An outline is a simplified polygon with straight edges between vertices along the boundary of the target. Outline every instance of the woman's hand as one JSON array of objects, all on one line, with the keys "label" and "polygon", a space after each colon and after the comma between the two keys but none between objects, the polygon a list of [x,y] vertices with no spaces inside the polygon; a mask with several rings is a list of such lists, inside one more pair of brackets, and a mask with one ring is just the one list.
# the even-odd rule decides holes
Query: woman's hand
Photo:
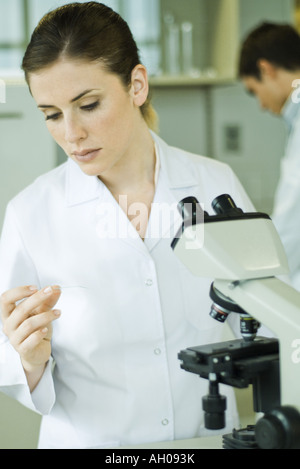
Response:
[{"label": "woman's hand", "polygon": [[61,312],[53,309],[60,296],[61,292],[59,287],[48,287],[39,291],[34,287],[25,286],[12,289],[1,295],[0,302],[1,316],[3,327],[3,332],[8,338],[11,344],[20,355],[23,367],[26,374],[29,386],[31,391],[35,388],[44,373],[45,367],[50,357],[51,353],[52,321],[59,318]]}]

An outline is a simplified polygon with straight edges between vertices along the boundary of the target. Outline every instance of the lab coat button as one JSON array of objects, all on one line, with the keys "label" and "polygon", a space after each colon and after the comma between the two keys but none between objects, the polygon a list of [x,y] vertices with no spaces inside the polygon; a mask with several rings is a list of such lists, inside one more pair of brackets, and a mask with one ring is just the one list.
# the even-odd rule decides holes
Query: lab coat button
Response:
[{"label": "lab coat button", "polygon": [[163,424],[161,425],[167,426],[169,423],[168,419],[163,419],[161,423]]},{"label": "lab coat button", "polygon": [[151,279],[147,279],[145,283],[147,287],[148,286],[152,286],[153,284],[153,280]]},{"label": "lab coat button", "polygon": [[154,348],[154,354],[156,355],[160,355],[161,353],[161,349],[160,348],[156,348],[155,350]]}]

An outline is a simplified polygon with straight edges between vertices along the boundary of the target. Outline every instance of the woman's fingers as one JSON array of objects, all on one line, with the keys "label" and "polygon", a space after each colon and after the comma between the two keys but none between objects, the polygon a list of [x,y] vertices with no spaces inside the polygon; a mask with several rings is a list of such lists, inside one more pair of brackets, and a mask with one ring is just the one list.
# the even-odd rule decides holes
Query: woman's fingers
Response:
[{"label": "woman's fingers", "polygon": [[[37,315],[53,308],[58,300],[61,293],[59,287],[48,287],[42,290],[34,292],[27,287],[18,287],[20,288],[10,290],[1,296],[1,308],[4,334],[9,335],[12,330],[16,330],[26,319],[34,315]],[[21,302],[16,306],[17,301]]]},{"label": "woman's fingers", "polygon": [[22,361],[23,367],[28,373],[42,367],[49,359],[51,352],[52,322],[60,316],[60,312],[53,309],[60,296],[61,292],[59,286],[47,287],[39,291],[33,287],[27,286],[12,289],[1,295],[0,302],[3,330],[4,334],[8,337],[11,344],[19,354]]},{"label": "woman's fingers", "polygon": [[50,346],[50,340],[46,339],[47,331],[48,333],[48,328],[44,328],[43,330],[39,330],[33,333],[29,336],[20,344],[18,352],[21,357],[26,357],[41,344],[42,341],[47,340],[49,344],[49,348]]},{"label": "woman's fingers", "polygon": [[37,315],[33,315],[24,321],[22,323],[15,332],[12,340],[16,346],[17,346],[23,342],[32,334],[36,332],[45,330],[43,334],[47,335],[49,324],[51,324],[54,320],[58,319],[60,315],[60,311],[56,310],[45,312]]},{"label": "woman's fingers", "polygon": [[1,295],[0,300],[0,306],[2,319],[3,321],[8,318],[13,311],[16,307],[16,303],[22,300],[31,296],[38,291],[38,288],[34,286],[21,286],[23,287],[18,287],[7,291]]},{"label": "woman's fingers", "polygon": [[[49,286],[43,289],[36,293],[37,298],[37,302],[38,304],[40,298],[40,304],[39,304],[34,308],[34,312],[35,314],[39,314],[41,312],[49,310],[54,308],[55,305],[60,297],[61,293],[61,290],[59,286],[55,285],[56,286]],[[32,296],[32,301],[36,301],[35,300]]]}]

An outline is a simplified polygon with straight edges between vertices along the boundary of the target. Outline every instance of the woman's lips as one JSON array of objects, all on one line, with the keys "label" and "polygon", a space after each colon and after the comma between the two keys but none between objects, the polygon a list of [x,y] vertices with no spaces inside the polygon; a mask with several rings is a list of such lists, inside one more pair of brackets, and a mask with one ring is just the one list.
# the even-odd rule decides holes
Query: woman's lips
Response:
[{"label": "woman's lips", "polygon": [[82,162],[89,162],[96,158],[101,149],[89,149],[79,152],[73,152],[72,154],[76,159],[77,161]]}]

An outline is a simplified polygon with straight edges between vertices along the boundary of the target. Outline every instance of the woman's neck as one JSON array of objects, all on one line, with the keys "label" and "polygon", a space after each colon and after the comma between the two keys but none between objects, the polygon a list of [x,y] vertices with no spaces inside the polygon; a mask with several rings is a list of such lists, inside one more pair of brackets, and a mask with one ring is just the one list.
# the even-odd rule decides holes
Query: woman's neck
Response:
[{"label": "woman's neck", "polygon": [[139,192],[145,188],[150,186],[154,186],[155,166],[156,162],[155,147],[154,141],[148,128],[146,128],[143,132],[139,133],[137,138],[132,143],[126,153],[116,166],[99,177],[106,186],[115,197],[119,196],[121,194],[132,194],[135,192]]}]

